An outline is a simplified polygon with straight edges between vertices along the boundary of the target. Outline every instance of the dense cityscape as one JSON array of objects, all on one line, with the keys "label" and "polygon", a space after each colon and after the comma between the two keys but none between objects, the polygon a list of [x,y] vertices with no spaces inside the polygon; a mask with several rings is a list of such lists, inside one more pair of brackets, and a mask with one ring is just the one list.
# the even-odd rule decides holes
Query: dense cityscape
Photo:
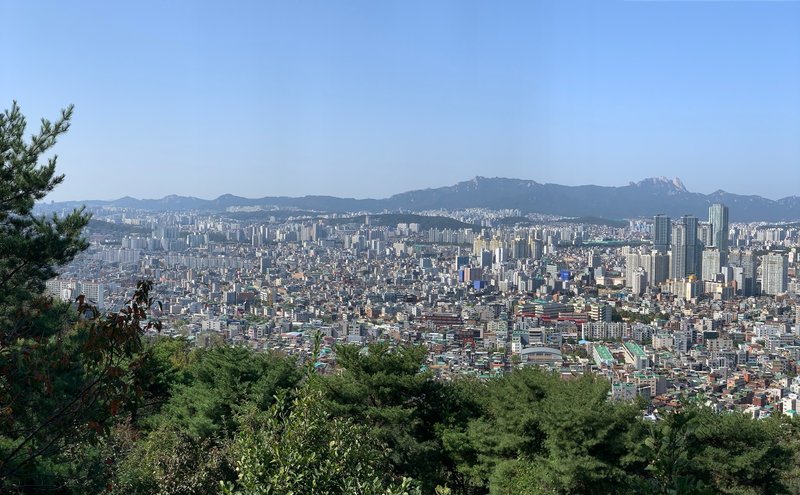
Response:
[{"label": "dense cityscape", "polygon": [[507,0],[503,2],[462,1],[274,0],[143,2],[0,0],[0,92],[6,99],[0,109],[0,495],[800,495],[800,35],[800,0],[754,1]]},{"label": "dense cityscape", "polygon": [[[797,297],[798,228],[793,225],[731,224],[727,206],[713,203],[706,218],[658,216],[624,222],[595,219],[589,223],[510,210],[435,211],[399,218],[390,214],[314,215],[282,210],[231,211],[226,213],[132,211],[118,208],[96,208],[89,228],[91,247],[46,284],[50,294],[68,301],[83,293],[103,310],[118,310],[139,279],[153,280],[162,308],[163,334],[188,337],[197,347],[230,344],[295,356],[300,364],[312,359],[318,373],[336,373],[335,344],[421,344],[428,350],[426,365],[441,381],[462,375],[486,378],[527,366],[541,366],[568,378],[591,372],[610,381],[611,399],[630,400],[640,396],[649,405],[644,412],[651,418],[696,399],[717,411],[738,410],[759,419],[773,414],[798,414],[800,342]],[[314,356],[315,336],[322,336],[322,349]]]}]

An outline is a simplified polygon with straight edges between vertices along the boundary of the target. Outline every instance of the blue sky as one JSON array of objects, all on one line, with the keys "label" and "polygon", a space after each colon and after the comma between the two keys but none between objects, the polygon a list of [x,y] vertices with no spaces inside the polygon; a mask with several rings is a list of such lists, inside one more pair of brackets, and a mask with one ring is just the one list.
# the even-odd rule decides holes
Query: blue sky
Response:
[{"label": "blue sky", "polygon": [[708,193],[717,189],[776,198],[800,193],[800,2],[746,1],[426,1],[82,2],[0,1],[0,95],[5,109],[16,99],[33,125],[71,102],[76,106],[72,129],[55,147],[66,180],[48,199],[109,199],[123,196],[158,197],[172,193],[210,198],[227,192],[245,196],[324,194],[358,197],[383,197],[410,189],[447,185],[479,175],[514,177],[566,184],[620,185],[654,175],[679,176],[690,190]]}]

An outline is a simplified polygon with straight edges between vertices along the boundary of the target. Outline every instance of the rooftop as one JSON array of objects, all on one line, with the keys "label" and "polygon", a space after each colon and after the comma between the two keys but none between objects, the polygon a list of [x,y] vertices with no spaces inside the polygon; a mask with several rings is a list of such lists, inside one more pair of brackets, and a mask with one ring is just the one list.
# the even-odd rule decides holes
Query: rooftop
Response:
[{"label": "rooftop", "polygon": [[642,348],[637,344],[633,342],[626,342],[624,345],[628,350],[631,354],[637,357],[646,357],[646,355]]},{"label": "rooftop", "polygon": [[611,353],[607,347],[605,346],[596,346],[595,349],[599,356],[601,360],[608,361],[613,361],[614,359]]}]

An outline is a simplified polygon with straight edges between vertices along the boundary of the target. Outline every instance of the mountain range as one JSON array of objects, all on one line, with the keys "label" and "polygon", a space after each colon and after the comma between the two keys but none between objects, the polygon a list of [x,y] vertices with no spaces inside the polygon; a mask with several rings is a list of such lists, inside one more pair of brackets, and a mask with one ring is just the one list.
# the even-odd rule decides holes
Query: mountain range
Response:
[{"label": "mountain range", "polygon": [[322,196],[245,198],[228,194],[209,200],[192,197],[171,195],[160,199],[138,199],[126,197],[111,201],[82,201],[55,203],[47,207],[69,208],[84,204],[90,207],[104,206],[152,211],[178,211],[182,210],[223,211],[231,207],[295,208],[319,212],[414,212],[437,209],[487,208],[494,209],[514,208],[524,213],[539,213],[572,217],[589,216],[617,219],[649,217],[661,213],[675,217],[685,214],[693,214],[702,219],[707,217],[709,204],[722,203],[730,208],[730,221],[787,221],[800,219],[800,197],[794,196],[773,200],[754,195],[740,195],[719,190],[710,194],[689,192],[679,178],[671,179],[664,177],[650,178],[620,186],[601,186],[591,185],[569,186],[509,178],[488,178],[479,176],[450,186],[409,191],[381,199],[359,199]]}]

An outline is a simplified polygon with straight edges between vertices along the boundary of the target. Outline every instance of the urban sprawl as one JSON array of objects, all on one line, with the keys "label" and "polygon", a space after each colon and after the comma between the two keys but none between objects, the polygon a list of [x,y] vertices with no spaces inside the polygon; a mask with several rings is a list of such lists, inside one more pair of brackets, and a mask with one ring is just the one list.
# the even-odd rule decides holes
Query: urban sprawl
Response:
[{"label": "urban sprawl", "polygon": [[236,344],[290,355],[324,373],[336,373],[336,344],[366,345],[373,342],[422,345],[429,349],[426,368],[438,379],[450,380],[463,375],[487,378],[526,366],[546,367],[566,379],[590,372],[610,380],[612,400],[644,399],[651,419],[693,400],[718,411],[740,410],[760,419],[774,414],[797,415],[800,392],[800,307],[796,274],[800,230],[794,224],[730,224],[726,205],[710,205],[707,221],[689,215],[673,218],[663,215],[621,223],[528,215],[512,210],[427,211],[419,218],[452,220],[459,226],[431,226],[429,221],[386,224],[391,215],[321,215],[283,210],[157,213],[107,207],[91,209],[95,217],[87,234],[92,246],[47,283],[49,294],[70,302],[82,293],[104,311],[119,309],[140,279],[152,280],[163,309],[154,312],[163,324],[162,334],[186,337],[197,346]]}]

